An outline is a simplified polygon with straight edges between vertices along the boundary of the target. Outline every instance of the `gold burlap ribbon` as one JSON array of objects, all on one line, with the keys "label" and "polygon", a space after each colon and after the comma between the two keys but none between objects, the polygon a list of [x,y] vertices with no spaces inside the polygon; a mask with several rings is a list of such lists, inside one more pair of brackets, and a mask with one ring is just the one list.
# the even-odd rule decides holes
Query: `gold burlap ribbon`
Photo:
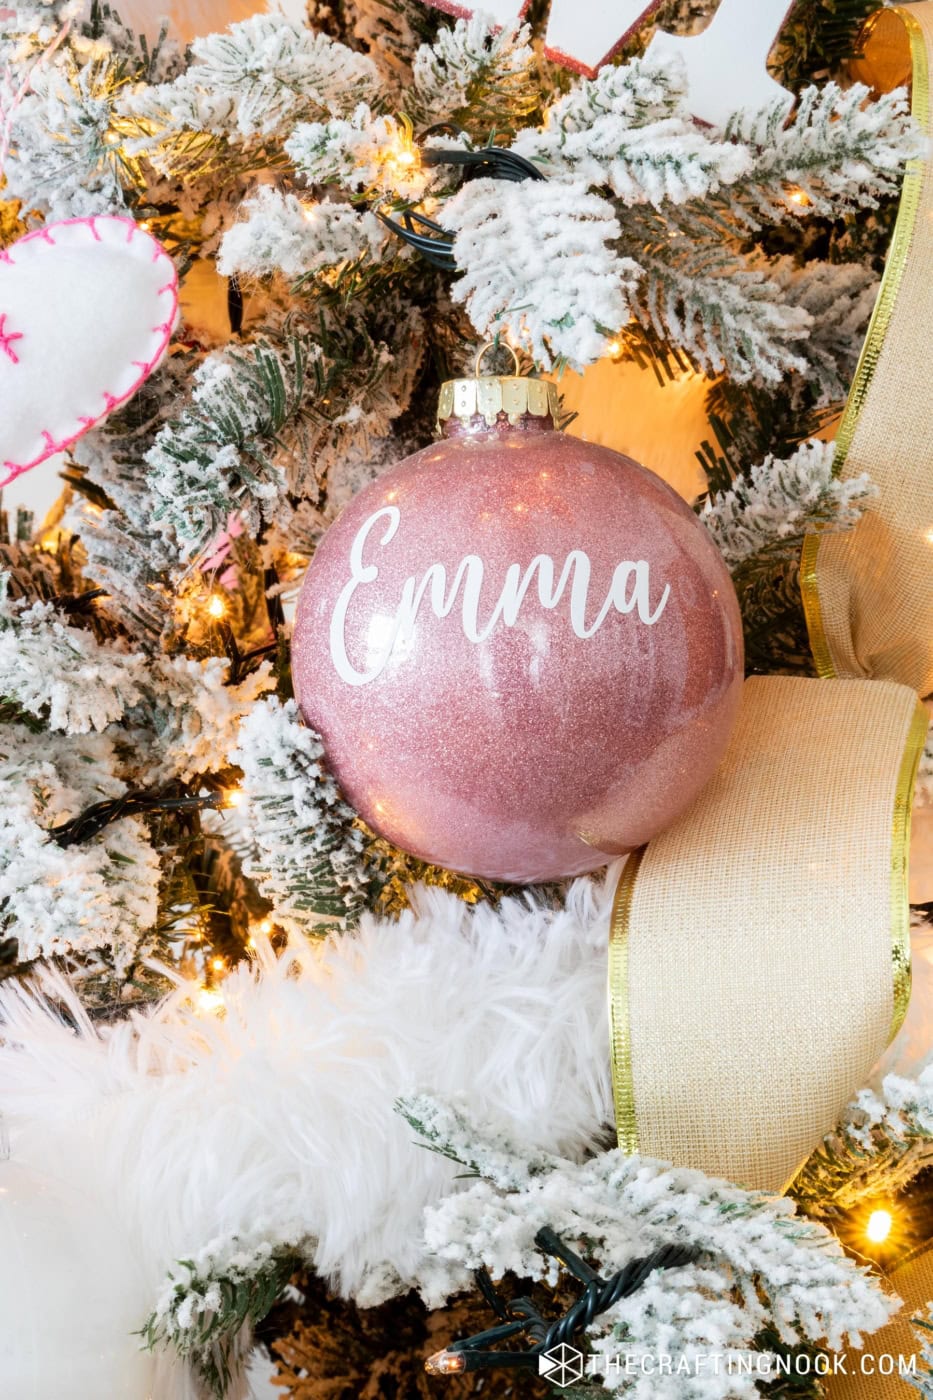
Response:
[{"label": "gold burlap ribbon", "polygon": [[[924,695],[933,691],[933,402],[930,391],[929,335],[933,319],[933,157],[911,161],[906,172],[897,222],[881,288],[837,439],[836,471],[845,479],[867,472],[879,488],[879,497],[852,532],[807,537],[801,563],[802,590],[812,649],[820,676],[892,678]],[[885,10],[874,17],[859,73],[883,91],[912,76],[912,111],[924,130],[933,136],[929,80],[933,55],[933,0]]]},{"label": "gold burlap ribbon", "polygon": [[781,1190],[838,1118],[902,1022],[909,995],[908,843],[913,782],[926,731],[926,713],[911,690],[896,683],[768,677],[747,681],[740,716],[721,769],[684,817],[626,863],[616,898],[610,940],[610,1007],[615,1101],[619,1146],[761,1189]]},{"label": "gold burlap ribbon", "polygon": [[867,1338],[862,1352],[851,1349],[840,1358],[846,1369],[826,1381],[827,1400],[912,1400],[916,1400],[919,1392],[898,1375],[899,1357],[907,1361],[916,1356],[916,1372],[922,1375],[918,1337],[910,1319],[915,1316],[927,1319],[927,1305],[933,1298],[933,1245],[894,1270],[889,1279],[890,1288],[903,1300],[905,1305],[888,1326]]}]

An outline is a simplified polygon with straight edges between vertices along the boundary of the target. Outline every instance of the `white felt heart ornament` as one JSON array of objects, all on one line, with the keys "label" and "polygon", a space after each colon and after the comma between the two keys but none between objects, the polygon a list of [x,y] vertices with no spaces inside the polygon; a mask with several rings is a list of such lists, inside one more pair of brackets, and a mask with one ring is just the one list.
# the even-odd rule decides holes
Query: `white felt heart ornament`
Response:
[{"label": "white felt heart ornament", "polygon": [[106,215],[49,224],[0,251],[0,486],[65,448],[132,396],[161,360],[175,327],[178,309],[178,279],[174,264],[159,243],[131,219]]}]

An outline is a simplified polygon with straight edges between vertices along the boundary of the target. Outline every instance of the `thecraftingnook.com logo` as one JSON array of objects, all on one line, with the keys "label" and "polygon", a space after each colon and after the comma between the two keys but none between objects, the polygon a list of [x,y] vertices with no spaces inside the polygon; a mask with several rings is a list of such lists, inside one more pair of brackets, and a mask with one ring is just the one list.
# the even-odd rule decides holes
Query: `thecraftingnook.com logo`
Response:
[{"label": "thecraftingnook.com logo", "polygon": [[570,1388],[586,1378],[664,1376],[741,1375],[773,1380],[780,1376],[819,1376],[847,1375],[917,1377],[917,1357],[874,1352],[773,1354],[751,1351],[697,1352],[690,1356],[656,1355],[637,1353],[602,1353],[586,1355],[567,1343],[561,1343],[538,1356],[538,1374],[556,1388]]},{"label": "thecraftingnook.com logo", "polygon": [[539,1375],[546,1377],[551,1384],[562,1388],[570,1386],[582,1380],[584,1374],[585,1356],[578,1350],[564,1342],[539,1355],[538,1364]]}]

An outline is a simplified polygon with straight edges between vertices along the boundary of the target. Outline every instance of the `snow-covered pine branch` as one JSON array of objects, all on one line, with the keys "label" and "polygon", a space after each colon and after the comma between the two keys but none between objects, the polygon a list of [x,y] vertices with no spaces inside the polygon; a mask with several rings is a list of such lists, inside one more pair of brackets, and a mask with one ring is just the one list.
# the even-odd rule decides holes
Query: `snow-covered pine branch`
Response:
[{"label": "snow-covered pine branch", "polygon": [[686,74],[680,62],[635,59],[627,65],[604,67],[594,79],[580,82],[549,111],[545,128],[523,130],[512,145],[515,151],[539,165],[546,174],[581,179],[591,186],[608,188],[623,204],[675,202],[702,198],[748,173],[752,156],[742,145],[709,137],[695,125],[686,102]]},{"label": "snow-covered pine branch", "polygon": [[30,90],[10,112],[11,148],[4,165],[5,184],[4,197],[19,198],[26,208],[40,210],[51,220],[125,211],[126,202],[124,188],[134,182],[134,171],[110,136],[119,81],[108,52],[89,56],[85,48],[83,63],[69,47],[57,63],[36,64],[31,78]]},{"label": "snow-covered pine branch", "polygon": [[799,268],[791,257],[765,258],[758,252],[747,253],[732,228],[711,206],[701,217],[692,204],[664,213],[641,205],[622,214],[623,244],[646,269],[635,311],[640,322],[665,342],[680,347],[704,369],[726,373],[738,383],[752,381],[776,384],[791,373],[805,375],[809,386],[816,387],[815,402],[822,405],[843,398],[852,377],[877,288],[876,275],[860,264],[832,264],[813,260]]},{"label": "snow-covered pine branch", "polygon": [[933,1302],[927,1304],[923,1315],[912,1318],[917,1336],[919,1351],[919,1359],[923,1369],[915,1376],[902,1377],[919,1392],[922,1400],[933,1400]]},{"label": "snow-covered pine branch", "polygon": [[347,115],[362,101],[377,97],[380,85],[378,71],[370,59],[321,33],[274,14],[261,13],[231,25],[227,31],[196,39],[192,45],[193,63],[175,82],[144,88],[128,95],[122,105],[123,113],[155,128],[152,137],[141,135],[135,148],[156,151],[167,134],[191,131],[242,139],[283,135],[299,120],[322,114]]},{"label": "snow-covered pine branch", "polygon": [[232,759],[243,771],[244,815],[254,852],[244,861],[244,870],[274,907],[276,921],[291,932],[317,935],[335,926],[344,928],[349,918],[361,911],[376,885],[376,873],[365,857],[366,839],[324,762],[324,748],[318,735],[301,723],[296,704],[267,699],[254,705],[244,717]]},{"label": "snow-covered pine branch", "polygon": [[146,783],[157,784],[176,777],[186,781],[197,775],[226,767],[242,718],[273,684],[266,663],[235,685],[226,684],[229,661],[222,657],[198,660],[184,656],[151,656],[100,643],[91,632],[67,625],[53,603],[8,600],[5,576],[0,575],[0,696],[51,729],[71,736],[104,731],[121,720],[138,742],[138,768]]},{"label": "snow-covered pine branch", "polygon": [[242,1235],[214,1240],[192,1258],[180,1261],[167,1277],[142,1332],[147,1347],[154,1351],[168,1347],[191,1363],[208,1394],[223,1400],[235,1386],[251,1342],[252,1326],[262,1320],[278,1300],[301,1258],[313,1254],[313,1242],[304,1237],[297,1216],[294,1231],[278,1230],[282,1242],[274,1246],[268,1241],[266,1222],[259,1222]]},{"label": "snow-covered pine branch", "polygon": [[607,342],[629,319],[641,270],[632,259],[620,257],[613,248],[621,233],[613,207],[579,180],[511,183],[483,178],[468,183],[444,207],[444,221],[456,233],[454,253],[461,275],[452,288],[454,300],[464,302],[476,329],[482,337],[509,328],[517,342],[548,368],[561,360],[577,369],[604,355]]},{"label": "snow-covered pine branch", "polygon": [[876,208],[879,198],[897,191],[905,161],[922,153],[927,142],[911,116],[904,88],[872,99],[869,89],[858,83],[843,91],[832,81],[821,88],[809,87],[800,95],[793,119],[788,123],[781,103],[757,113],[738,113],[727,126],[727,136],[746,145],[751,155],[750,169],[734,193],[742,202],[733,206],[742,217],[788,218],[814,214],[832,218],[859,208]]},{"label": "snow-covered pine branch", "polygon": [[849,1210],[878,1194],[893,1196],[907,1187],[923,1169],[933,1163],[933,1060],[913,1078],[892,1073],[885,1075],[878,1089],[864,1088],[849,1105],[841,1123],[807,1162],[791,1189],[794,1195],[805,1202],[810,1213],[829,1213],[836,1209]]},{"label": "snow-covered pine branch", "polygon": [[778,284],[769,277],[765,267],[748,265],[738,252],[732,254],[685,242],[683,248],[661,246],[655,251],[643,248],[639,253],[646,275],[633,309],[641,324],[652,329],[662,340],[681,347],[700,368],[711,374],[726,372],[737,384],[756,380],[778,384],[788,373],[807,369],[801,346],[810,331],[811,317],[805,309],[787,303]]},{"label": "snow-covered pine branch", "polygon": [[685,71],[677,60],[646,58],[603,68],[595,78],[580,81],[551,107],[543,129],[525,128],[512,147],[553,175],[579,174],[592,186],[609,188],[623,203],[702,202],[718,195],[715,204],[744,223],[757,218],[783,218],[814,214],[832,217],[859,207],[875,207],[879,197],[895,190],[905,160],[923,151],[923,136],[909,114],[903,89],[868,103],[868,89],[858,85],[844,91],[834,84],[805,89],[790,123],[783,101],[761,111],[738,113],[723,133],[701,133],[690,118]]},{"label": "snow-covered pine branch", "polygon": [[144,824],[135,817],[122,817],[90,840],[64,848],[48,833],[94,802],[121,796],[127,787],[119,775],[113,740],[106,735],[35,733],[23,725],[7,724],[0,728],[0,903],[4,936],[17,939],[21,961],[108,947],[118,973],[131,962],[142,934],[155,924],[161,866]]},{"label": "snow-covered pine branch", "polygon": [[[770,178],[782,180],[785,196],[807,151],[813,177],[830,162],[840,162],[831,193],[853,203],[871,203],[884,180],[900,167],[894,153],[900,140],[913,149],[918,138],[899,100],[865,114],[835,89],[818,100],[816,88],[806,96],[797,119],[783,134],[779,158],[754,144],[775,123],[773,114],[758,114],[761,130],[749,119],[748,141],[699,133],[685,103],[683,70],[678,63],[634,60],[579,83],[552,107],[545,128],[519,132],[512,149],[537,162],[560,185],[571,178],[615,198],[618,218],[617,255],[629,253],[645,273],[630,310],[665,341],[678,345],[707,372],[727,372],[739,382],[755,379],[777,383],[791,371],[818,373],[825,398],[841,392],[847,336],[805,348],[813,322],[808,303],[826,311],[815,285],[793,277],[782,259],[772,268],[761,258],[749,260],[740,245],[747,206],[765,215],[773,202],[760,175],[770,158]],[[537,203],[546,199],[530,182],[507,194],[502,184],[488,191],[508,207],[497,224],[488,209],[472,215],[482,226],[482,247],[470,249],[461,235],[454,246],[458,263],[481,287],[467,302],[474,323],[483,334],[493,325],[517,327],[537,303],[546,274],[513,271],[529,267],[521,209],[532,224]],[[444,206],[443,221],[457,232],[459,214],[479,202],[468,186]],[[607,325],[607,287],[604,279],[589,289],[588,320]],[[867,308],[869,292],[864,297],[846,298],[857,320]],[[502,285],[492,316],[481,309],[497,283]],[[579,343],[566,358],[587,363]],[[590,359],[600,354],[604,343],[591,338]],[[537,358],[543,338],[525,337]],[[569,203],[562,217],[569,224],[575,215]],[[482,274],[473,267],[481,256]]]},{"label": "snow-covered pine branch", "polygon": [[236,274],[255,277],[278,271],[291,279],[333,268],[379,252],[386,239],[386,231],[372,213],[357,211],[349,204],[326,201],[304,205],[295,195],[283,193],[268,186],[262,186],[242,207],[244,217],[224,235],[217,263],[218,271],[225,276]]},{"label": "snow-covered pine branch", "polygon": [[103,508],[79,493],[65,512],[64,526],[79,536],[87,558],[87,574],[108,593],[108,612],[122,621],[133,635],[153,645],[170,625],[174,601],[170,587],[172,571],[178,569],[178,549],[170,532],[163,534],[153,529],[153,514],[160,502],[138,464],[152,442],[152,433],[140,437],[115,431],[112,420],[103,431],[90,434],[72,448],[72,455],[92,486],[103,491],[111,506]]},{"label": "snow-covered pine branch", "polygon": [[413,60],[413,114],[422,125],[452,119],[469,109],[472,117],[488,108],[499,132],[511,121],[526,116],[537,104],[538,90],[534,80],[535,55],[530,43],[530,27],[519,22],[498,27],[481,11],[469,19],[458,19],[453,27],[442,27],[433,43],[420,46]]},{"label": "snow-covered pine branch", "polygon": [[[685,100],[683,69],[677,62],[638,60],[602,70],[595,79],[580,81],[550,109],[545,127],[520,131],[512,147],[559,181],[573,176],[625,206],[665,208],[664,217],[635,219],[619,210],[620,252],[630,252],[647,273],[634,312],[662,338],[684,349],[700,367],[712,372],[726,371],[740,382],[754,378],[777,382],[791,371],[816,370],[824,386],[824,398],[840,392],[844,376],[827,345],[804,349],[811,325],[807,294],[795,296],[788,273],[777,264],[771,277],[763,262],[751,266],[739,244],[744,228],[763,219],[811,213],[826,215],[873,204],[894,187],[905,158],[918,152],[922,141],[900,93],[866,107],[864,93],[842,92],[833,85],[806,90],[794,120],[785,127],[786,109],[741,115],[722,136],[698,132]],[[504,324],[520,319],[520,311],[500,313]],[[523,309],[526,299],[517,287],[512,305]],[[507,264],[512,253],[511,238],[500,251]],[[599,321],[601,308],[594,300],[589,314]],[[667,209],[681,206],[673,223]]]},{"label": "snow-covered pine branch", "polygon": [[772,564],[798,550],[803,535],[817,530],[841,531],[853,527],[877,492],[867,475],[845,481],[833,476],[834,444],[808,439],[786,461],[769,456],[705,506],[702,518],[732,571],[740,569],[751,559],[765,555]]},{"label": "snow-covered pine branch", "polygon": [[879,279],[872,269],[859,262],[835,263],[813,260],[798,266],[791,257],[772,260],[768,266],[769,277],[780,287],[786,303],[802,308],[811,318],[809,336],[796,347],[807,360],[807,377],[809,384],[818,386],[817,407],[843,401],[853,380],[866,329],[876,301]]},{"label": "snow-covered pine branch", "polygon": [[104,730],[142,699],[145,657],[100,644],[91,632],[68,625],[53,603],[8,599],[6,577],[0,574],[0,696],[14,703],[20,710],[48,724],[51,729],[74,735]]},{"label": "snow-covered pine branch", "polygon": [[594,121],[605,116],[615,117],[628,128],[643,128],[684,113],[687,88],[686,70],[683,64],[669,58],[635,58],[624,64],[603,66],[594,79],[580,79],[547,110],[545,130],[550,133],[568,135],[578,134],[588,129]]},{"label": "snow-covered pine branch", "polygon": [[199,553],[224,527],[232,509],[239,511],[250,530],[257,529],[261,520],[271,518],[286,487],[286,470],[280,459],[279,433],[299,410],[307,363],[307,350],[297,339],[281,351],[261,337],[246,346],[212,353],[196,369],[190,401],[175,420],[163,427],[144,458],[149,470],[149,487],[158,502],[153,512],[153,523],[172,532],[184,559]]},{"label": "snow-covered pine branch", "polygon": [[426,189],[428,177],[416,161],[398,162],[399,154],[407,154],[404,128],[394,116],[375,113],[366,103],[360,103],[348,118],[337,117],[326,120],[300,123],[285,143],[285,151],[308,186],[338,185],[354,195],[373,190],[417,202]]},{"label": "snow-covered pine branch", "polygon": [[129,728],[140,739],[140,769],[143,780],[153,786],[178,778],[186,783],[202,774],[222,771],[231,763],[230,755],[239,741],[240,725],[251,712],[259,698],[275,686],[267,662],[234,685],[226,683],[230,663],[224,656],[202,660],[182,656],[152,658],[144,680],[144,700],[126,715]]},{"label": "snow-covered pine branch", "polygon": [[[425,1241],[432,1254],[449,1268],[448,1286],[468,1286],[473,1270],[484,1267],[497,1277],[510,1270],[520,1277],[547,1278],[553,1269],[534,1243],[537,1232],[547,1225],[573,1246],[584,1240],[604,1277],[669,1242],[694,1247],[702,1256],[697,1264],[656,1274],[636,1292],[594,1321],[587,1333],[593,1351],[631,1355],[636,1365],[607,1370],[602,1383],[634,1400],[680,1400],[683,1381],[676,1371],[667,1379],[638,1370],[639,1358],[661,1354],[691,1358],[699,1351],[748,1352],[763,1329],[772,1329],[786,1345],[824,1342],[834,1349],[882,1326],[897,1307],[866,1270],[853,1264],[827,1229],[796,1217],[789,1200],[746,1191],[696,1172],[613,1151],[577,1163],[544,1151],[518,1147],[507,1130],[484,1124],[430,1096],[403,1099],[401,1109],[437,1149],[465,1164],[481,1178],[426,1209]],[[691,1372],[697,1400],[725,1400],[758,1395],[753,1381],[743,1390],[725,1366],[719,1375]]]}]

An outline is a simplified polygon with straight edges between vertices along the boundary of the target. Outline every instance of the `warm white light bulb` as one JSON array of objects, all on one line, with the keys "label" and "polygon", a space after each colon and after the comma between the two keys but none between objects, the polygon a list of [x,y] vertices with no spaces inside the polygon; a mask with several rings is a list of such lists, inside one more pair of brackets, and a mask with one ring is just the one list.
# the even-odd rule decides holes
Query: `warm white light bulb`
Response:
[{"label": "warm white light bulb", "polygon": [[868,1240],[874,1244],[881,1244],[885,1242],[890,1234],[893,1223],[893,1218],[890,1212],[886,1210],[876,1210],[871,1215],[867,1224],[866,1233]]},{"label": "warm white light bulb", "polygon": [[461,1373],[466,1370],[466,1356],[462,1353],[445,1350],[434,1354],[425,1361],[425,1370],[428,1374],[442,1376]]}]

